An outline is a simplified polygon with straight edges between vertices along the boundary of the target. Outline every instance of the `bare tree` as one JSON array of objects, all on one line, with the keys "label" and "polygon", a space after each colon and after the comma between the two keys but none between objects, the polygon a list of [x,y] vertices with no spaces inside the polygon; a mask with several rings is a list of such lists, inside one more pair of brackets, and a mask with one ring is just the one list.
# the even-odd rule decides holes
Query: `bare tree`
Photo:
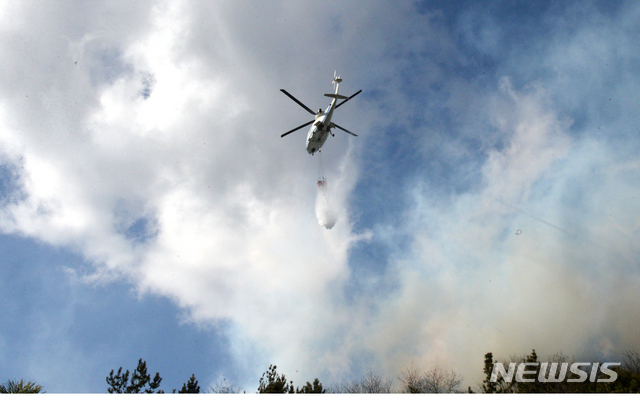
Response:
[{"label": "bare tree", "polygon": [[410,367],[403,371],[401,375],[398,379],[400,380],[402,386],[401,391],[403,393],[422,393],[422,376],[418,369],[414,367],[413,362]]},{"label": "bare tree", "polygon": [[627,370],[637,375],[640,375],[640,354],[635,351],[627,351],[623,353],[623,367]]},{"label": "bare tree", "polygon": [[433,368],[425,373],[421,373],[412,366],[404,371],[399,379],[402,383],[402,387],[401,392],[406,393],[457,393],[461,392],[459,388],[462,381],[462,377],[453,371],[448,372],[438,367]]},{"label": "bare tree", "polygon": [[350,383],[334,385],[330,386],[327,391],[329,393],[358,393],[356,394],[365,393],[391,393],[392,380],[387,380],[376,374],[371,371],[369,371],[363,379],[350,382]]},{"label": "bare tree", "polygon": [[228,382],[226,378],[219,379],[214,385],[209,385],[209,393],[222,394],[237,394],[241,392],[241,390]]}]

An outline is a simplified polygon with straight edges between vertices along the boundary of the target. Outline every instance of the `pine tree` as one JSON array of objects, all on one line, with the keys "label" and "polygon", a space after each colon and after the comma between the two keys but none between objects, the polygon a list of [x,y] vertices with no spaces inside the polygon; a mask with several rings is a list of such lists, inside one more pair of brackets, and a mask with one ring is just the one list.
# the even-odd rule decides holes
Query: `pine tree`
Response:
[{"label": "pine tree", "polygon": [[325,391],[323,388],[322,384],[320,383],[318,378],[316,378],[312,384],[308,382],[301,389],[299,388],[296,389],[296,393],[325,393]]},{"label": "pine tree", "polygon": [[491,381],[491,377],[494,367],[493,356],[491,352],[485,354],[484,369],[485,378],[482,385],[482,393],[496,393],[497,390],[496,383]]},{"label": "pine tree", "polygon": [[147,372],[146,362],[141,359],[139,359],[138,365],[131,376],[130,385],[129,380],[130,373],[127,369],[123,375],[121,366],[114,377],[114,370],[112,370],[106,380],[109,385],[108,392],[111,393],[139,393],[143,392],[148,394],[153,393],[163,393],[163,391],[158,389],[162,380],[157,372],[152,381],[150,376]]},{"label": "pine tree", "polygon": [[294,393],[293,381],[287,382],[284,374],[278,376],[276,369],[276,365],[270,365],[267,371],[261,376],[259,383],[258,393]]},{"label": "pine tree", "polygon": [[538,379],[539,378],[540,364],[538,361],[538,357],[534,349],[532,349],[532,354],[525,357],[524,363],[535,364],[537,366],[529,366],[526,371],[531,373],[526,373],[526,379],[533,379],[533,382],[522,382],[517,384],[518,390],[516,390],[520,393],[537,393],[544,392],[544,383],[540,383]]},{"label": "pine tree", "polygon": [[200,386],[198,385],[198,381],[196,380],[195,375],[192,374],[190,378],[187,383],[183,384],[183,386],[179,393],[200,393]]}]

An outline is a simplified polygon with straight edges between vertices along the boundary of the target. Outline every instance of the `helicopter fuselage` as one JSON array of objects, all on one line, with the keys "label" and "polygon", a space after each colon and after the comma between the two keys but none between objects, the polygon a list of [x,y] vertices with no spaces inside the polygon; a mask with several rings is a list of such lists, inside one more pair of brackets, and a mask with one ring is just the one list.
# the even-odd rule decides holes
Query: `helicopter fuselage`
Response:
[{"label": "helicopter fuselage", "polygon": [[325,112],[319,111],[316,115],[315,120],[308,132],[306,147],[308,153],[312,155],[320,150],[328,137],[331,127],[331,120],[333,113],[336,99],[333,99]]}]

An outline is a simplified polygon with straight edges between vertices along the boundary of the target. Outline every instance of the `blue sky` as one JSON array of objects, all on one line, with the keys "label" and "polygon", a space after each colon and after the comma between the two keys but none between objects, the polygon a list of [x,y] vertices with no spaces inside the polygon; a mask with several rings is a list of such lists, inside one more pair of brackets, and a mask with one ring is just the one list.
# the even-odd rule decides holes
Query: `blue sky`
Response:
[{"label": "blue sky", "polygon": [[[248,392],[255,391],[261,374],[273,363],[297,385],[317,377],[326,384],[359,378],[371,370],[394,380],[410,364],[425,370],[438,366],[463,374],[465,388],[481,382],[483,357],[489,351],[502,358],[535,350],[543,356],[559,352],[579,358],[617,360],[625,350],[639,350],[640,159],[637,111],[640,105],[640,7],[634,2],[437,2],[262,2],[141,2],[134,3],[0,3],[0,231],[1,300],[6,319],[0,330],[0,380],[19,378],[37,381],[49,392],[106,392],[105,378],[112,368],[134,369],[139,357],[163,377],[163,390],[178,388],[194,373],[204,388],[224,378]],[[317,193],[318,157],[305,153],[303,132],[280,139],[280,134],[308,120],[305,112],[278,91],[283,87],[312,108],[325,107],[334,69],[342,76],[341,93],[364,92],[335,113],[335,122],[359,135],[356,139],[339,132],[325,143],[322,157],[328,192]],[[330,231],[321,225],[327,208],[338,220]]]}]

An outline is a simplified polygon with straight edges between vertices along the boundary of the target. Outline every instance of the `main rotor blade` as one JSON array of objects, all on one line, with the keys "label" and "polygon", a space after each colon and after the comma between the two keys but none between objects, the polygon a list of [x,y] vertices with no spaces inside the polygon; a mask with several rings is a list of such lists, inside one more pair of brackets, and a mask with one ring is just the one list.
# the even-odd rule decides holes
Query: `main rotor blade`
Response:
[{"label": "main rotor blade", "polygon": [[352,135],[357,137],[358,135],[353,133],[342,127],[334,123],[332,124],[337,128],[346,132]]},{"label": "main rotor blade", "polygon": [[283,137],[300,129],[313,123],[316,120],[312,120],[308,122],[293,129],[281,135],[281,137]]},{"label": "main rotor blade", "polygon": [[314,115],[317,114],[314,112],[309,108],[293,96],[285,90],[283,89],[281,89],[281,93],[282,92],[294,101],[303,108],[311,114]]},{"label": "main rotor blade", "polygon": [[334,109],[338,108],[339,107],[343,104],[357,95],[363,91],[361,90],[359,90],[359,91],[349,97],[343,101],[336,105]]}]

